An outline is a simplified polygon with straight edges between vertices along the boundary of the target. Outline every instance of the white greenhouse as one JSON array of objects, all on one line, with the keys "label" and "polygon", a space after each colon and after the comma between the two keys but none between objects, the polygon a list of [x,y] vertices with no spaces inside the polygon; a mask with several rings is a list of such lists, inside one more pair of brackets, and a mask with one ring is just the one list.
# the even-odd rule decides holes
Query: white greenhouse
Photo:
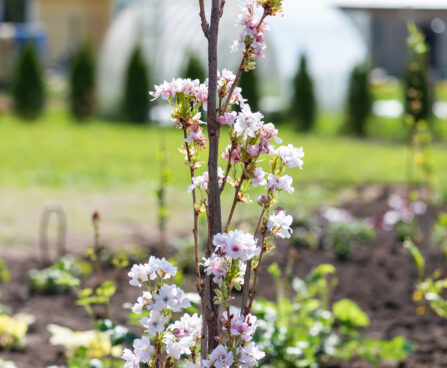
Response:
[{"label": "white greenhouse", "polygon": [[[364,60],[366,56],[366,46],[364,41],[346,16],[338,10],[332,8],[323,0],[310,2],[293,0],[284,0],[284,17],[276,19],[268,19],[271,30],[267,32],[267,40],[268,48],[265,53],[266,57],[258,62],[258,67],[263,77],[263,96],[262,107],[267,110],[276,110],[286,106],[290,89],[290,81],[296,69],[299,55],[304,52],[309,60],[310,70],[316,81],[318,93],[322,106],[332,108],[342,103],[348,74],[354,65]],[[206,64],[206,42],[201,31],[197,0],[122,0],[118,2],[115,18],[106,36],[100,56],[99,67],[99,100],[102,111],[106,114],[115,114],[120,105],[126,67],[131,53],[137,44],[141,45],[150,68],[153,82],[157,83],[180,75],[186,63],[185,56],[192,52],[198,54]],[[238,1],[227,1],[225,12],[221,25],[220,51],[219,68],[236,69],[240,60],[240,55],[230,54],[230,46],[238,36],[239,29],[234,26],[238,11]]]}]

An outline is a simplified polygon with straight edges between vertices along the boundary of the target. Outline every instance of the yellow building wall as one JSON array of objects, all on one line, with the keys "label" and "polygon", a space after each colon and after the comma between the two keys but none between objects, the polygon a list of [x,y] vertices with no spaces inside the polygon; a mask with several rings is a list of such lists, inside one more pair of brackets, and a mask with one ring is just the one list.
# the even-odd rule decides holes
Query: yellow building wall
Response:
[{"label": "yellow building wall", "polygon": [[38,22],[43,26],[47,33],[48,41],[48,63],[53,63],[64,58],[79,46],[83,41],[88,40],[95,51],[99,50],[104,37],[111,20],[112,8],[112,0],[37,0],[37,14]]}]

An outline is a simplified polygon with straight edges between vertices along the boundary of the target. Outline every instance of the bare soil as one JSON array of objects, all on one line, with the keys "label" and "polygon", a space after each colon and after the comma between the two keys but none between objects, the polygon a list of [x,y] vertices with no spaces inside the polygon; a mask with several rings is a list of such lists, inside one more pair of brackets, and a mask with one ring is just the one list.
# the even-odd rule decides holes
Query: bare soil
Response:
[{"label": "bare soil", "polygon": [[[368,336],[375,338],[390,339],[399,334],[418,344],[417,351],[401,364],[383,363],[380,367],[423,368],[447,368],[447,321],[430,312],[419,317],[416,312],[416,306],[411,299],[417,277],[415,266],[408,253],[396,239],[396,234],[392,232],[379,231],[376,240],[371,244],[365,244],[356,249],[351,260],[344,261],[338,260],[331,250],[319,250],[299,249],[299,261],[295,265],[295,273],[302,278],[314,267],[322,263],[330,263],[336,266],[339,283],[334,292],[334,300],[349,298],[358,303],[368,314],[372,324],[366,332]],[[91,329],[91,322],[82,309],[74,304],[75,296],[71,294],[49,296],[32,294],[28,290],[27,275],[29,269],[40,267],[35,255],[24,250],[18,254],[5,257],[13,278],[10,283],[1,285],[1,303],[10,307],[14,313],[30,313],[36,317],[36,321],[30,328],[27,338],[27,348],[20,352],[0,352],[2,358],[15,361],[19,368],[43,368],[52,364],[64,364],[63,348],[51,346],[48,342],[50,336],[46,328],[47,324],[54,323],[78,330]],[[376,215],[385,209],[388,190],[377,190],[373,193],[362,189],[360,195],[344,203],[343,207],[348,209],[358,216],[366,217]],[[127,325],[127,311],[122,308],[123,303],[135,300],[139,291],[129,287],[125,269],[118,280],[118,292],[113,298],[112,316],[117,323]],[[446,265],[442,264],[443,260],[438,250],[429,244],[429,232],[438,210],[431,207],[421,222],[426,239],[420,243],[421,250],[426,258],[428,272]],[[272,280],[266,271],[268,263],[275,261],[285,268],[289,255],[289,244],[278,244],[275,255],[268,258],[262,269],[258,292],[259,297],[275,298],[275,293]],[[356,361],[350,362],[333,363],[330,368],[366,368],[372,366],[364,362]]]}]

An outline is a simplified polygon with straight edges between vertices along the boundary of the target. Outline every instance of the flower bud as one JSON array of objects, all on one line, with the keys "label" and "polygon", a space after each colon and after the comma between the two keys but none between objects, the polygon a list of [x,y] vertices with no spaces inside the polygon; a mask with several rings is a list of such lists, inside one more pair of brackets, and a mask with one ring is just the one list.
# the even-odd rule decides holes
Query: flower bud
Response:
[{"label": "flower bud", "polygon": [[260,195],[257,199],[257,203],[262,206],[263,206],[267,203],[267,199],[265,195],[264,194]]}]

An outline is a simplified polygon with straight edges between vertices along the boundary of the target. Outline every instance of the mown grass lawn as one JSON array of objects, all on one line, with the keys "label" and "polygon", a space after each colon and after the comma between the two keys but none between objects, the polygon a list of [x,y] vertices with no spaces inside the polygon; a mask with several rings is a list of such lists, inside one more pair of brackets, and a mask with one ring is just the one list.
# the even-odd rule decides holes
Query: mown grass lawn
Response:
[{"label": "mown grass lawn", "polygon": [[[160,130],[153,126],[141,126],[103,121],[98,119],[83,123],[75,123],[63,111],[50,111],[39,120],[32,122],[23,122],[9,115],[0,117],[0,186],[9,187],[67,187],[84,190],[95,190],[153,185],[158,179],[157,153],[159,148]],[[328,135],[300,134],[290,126],[284,125],[280,127],[280,135],[286,143],[303,146],[306,152],[304,171],[295,170],[293,175],[298,183],[331,183],[350,184],[373,183],[405,183],[406,144]],[[188,178],[181,155],[176,151],[182,139],[180,133],[173,128],[165,128],[164,134],[169,155],[169,167],[171,171],[171,185],[178,187],[187,185]],[[433,147],[433,157],[440,182],[447,183],[447,145],[439,143]]]},{"label": "mown grass lawn", "polygon": [[[34,244],[40,216],[45,205],[54,200],[63,205],[69,217],[69,244],[89,246],[91,239],[90,214],[95,210],[100,210],[104,219],[103,234],[105,241],[120,245],[133,239],[131,234],[143,235],[150,240],[156,234],[157,206],[155,195],[159,174],[157,155],[161,132],[154,126],[138,126],[95,119],[83,124],[73,122],[65,112],[52,110],[36,122],[23,122],[9,115],[0,116],[0,248]],[[304,170],[290,170],[296,181],[294,194],[283,193],[282,202],[288,210],[311,210],[323,204],[334,204],[343,187],[349,194],[351,185],[370,183],[403,184],[405,179],[406,148],[404,144],[375,139],[363,140],[338,136],[323,128],[339,121],[337,115],[326,115],[320,120],[319,133],[303,135],[287,125],[280,126],[280,135],[286,144],[303,145],[306,153]],[[175,234],[189,234],[190,198],[186,195],[189,178],[181,156],[177,149],[181,142],[181,133],[173,128],[167,128],[164,132],[169,153],[170,187],[167,193],[168,209],[168,227]],[[434,146],[433,155],[444,194],[447,194],[447,144]],[[240,206],[237,218],[248,219],[259,215],[256,206]],[[226,190],[223,199],[224,214],[228,212],[233,193]]]}]

